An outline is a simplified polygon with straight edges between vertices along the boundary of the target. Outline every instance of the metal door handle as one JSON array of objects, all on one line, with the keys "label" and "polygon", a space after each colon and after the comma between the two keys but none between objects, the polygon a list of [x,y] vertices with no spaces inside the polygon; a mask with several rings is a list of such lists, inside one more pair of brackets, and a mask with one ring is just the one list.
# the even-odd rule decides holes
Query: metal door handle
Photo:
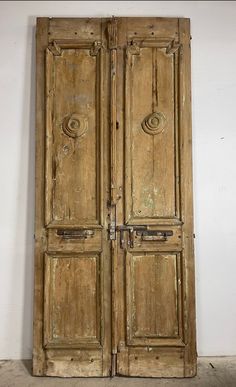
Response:
[{"label": "metal door handle", "polygon": [[89,229],[75,229],[71,230],[67,229],[59,229],[61,230],[57,230],[57,235],[61,236],[64,239],[86,239],[89,237],[93,237],[94,235],[94,231]]},{"label": "metal door handle", "polygon": [[169,230],[162,231],[160,230],[147,230],[143,231],[137,231],[136,234],[140,236],[141,236],[141,240],[146,241],[158,241],[162,242],[167,241],[169,236],[173,236],[173,231]]}]

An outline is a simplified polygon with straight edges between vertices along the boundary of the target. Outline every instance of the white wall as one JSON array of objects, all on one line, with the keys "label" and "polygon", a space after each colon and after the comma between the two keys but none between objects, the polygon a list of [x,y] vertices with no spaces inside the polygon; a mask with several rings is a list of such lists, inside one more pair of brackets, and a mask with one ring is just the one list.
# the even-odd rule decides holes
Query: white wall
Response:
[{"label": "white wall", "polygon": [[0,170],[1,181],[0,196],[0,359],[11,358],[30,358],[32,349],[33,240],[34,216],[34,116],[35,86],[34,29],[36,16],[119,16],[175,16],[190,17],[192,25],[192,70],[194,173],[196,252],[197,322],[198,344],[198,355],[236,355],[236,159],[235,155],[236,145],[236,3],[228,1],[217,2],[171,1],[167,2],[135,1],[126,2],[118,1],[91,2],[61,1],[18,1],[4,2],[0,2],[0,46],[1,50],[0,69],[0,107],[1,111],[0,128]]}]

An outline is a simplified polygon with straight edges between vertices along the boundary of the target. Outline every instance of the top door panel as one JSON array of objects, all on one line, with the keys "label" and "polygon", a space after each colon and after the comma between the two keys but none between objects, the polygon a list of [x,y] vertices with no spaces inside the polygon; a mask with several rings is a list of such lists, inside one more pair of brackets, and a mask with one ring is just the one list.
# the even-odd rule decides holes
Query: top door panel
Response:
[{"label": "top door panel", "polygon": [[179,215],[178,160],[178,62],[179,44],[172,39],[168,38],[148,38],[144,40],[135,39],[129,42],[126,59],[126,110],[125,114],[126,156],[125,166],[126,170],[126,222],[154,223],[159,219],[178,219]]},{"label": "top door panel", "polygon": [[86,42],[74,44],[68,43],[68,47],[54,41],[47,51],[47,157],[46,202],[46,223],[56,225],[62,224],[67,226],[85,224],[96,225],[100,224],[100,201],[101,193],[100,154],[101,136],[100,118],[101,76],[100,72],[101,66],[101,50],[98,42]]}]

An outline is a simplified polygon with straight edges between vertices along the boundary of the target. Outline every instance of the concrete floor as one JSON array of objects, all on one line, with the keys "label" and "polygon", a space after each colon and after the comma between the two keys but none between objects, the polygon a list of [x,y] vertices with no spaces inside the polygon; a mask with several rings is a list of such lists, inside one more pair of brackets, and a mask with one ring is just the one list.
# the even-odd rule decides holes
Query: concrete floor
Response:
[{"label": "concrete floor", "polygon": [[62,386],[69,387],[145,387],[168,386],[184,387],[185,386],[216,387],[236,387],[236,357],[206,357],[198,359],[198,374],[195,378],[189,379],[164,379],[134,378],[116,377],[111,379],[109,378],[72,378],[68,379],[47,377],[31,377],[31,360],[15,361],[0,361],[0,387],[28,387],[41,386],[58,387]]}]

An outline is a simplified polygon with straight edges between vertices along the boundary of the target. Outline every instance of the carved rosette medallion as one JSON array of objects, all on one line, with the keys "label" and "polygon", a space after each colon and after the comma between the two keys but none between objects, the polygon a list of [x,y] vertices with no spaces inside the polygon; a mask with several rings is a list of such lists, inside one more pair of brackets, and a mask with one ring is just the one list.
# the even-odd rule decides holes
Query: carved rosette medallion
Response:
[{"label": "carved rosette medallion", "polygon": [[145,117],[142,123],[142,127],[144,131],[148,134],[155,135],[161,133],[164,129],[166,123],[166,119],[163,113],[159,112],[154,112]]},{"label": "carved rosette medallion", "polygon": [[68,136],[74,138],[82,136],[87,130],[88,128],[88,122],[87,118],[83,115],[79,114],[74,114],[74,113],[70,115],[65,117],[62,124],[62,128],[64,133]]}]

